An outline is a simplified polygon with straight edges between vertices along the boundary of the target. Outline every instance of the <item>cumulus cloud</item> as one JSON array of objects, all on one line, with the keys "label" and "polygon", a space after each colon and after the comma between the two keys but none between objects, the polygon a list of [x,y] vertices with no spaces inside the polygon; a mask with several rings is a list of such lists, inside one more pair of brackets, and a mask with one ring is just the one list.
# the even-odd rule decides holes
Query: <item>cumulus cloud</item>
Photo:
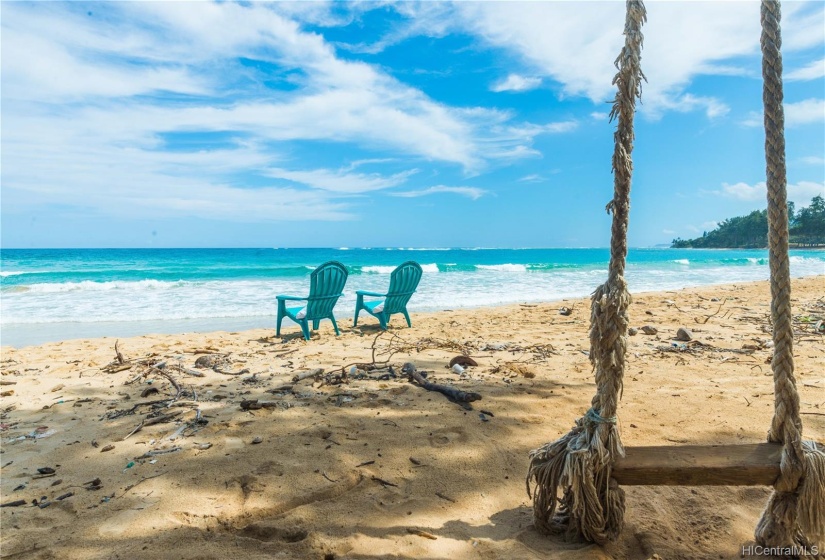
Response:
[{"label": "cumulus cloud", "polygon": [[825,58],[810,62],[812,63],[809,64],[786,73],[783,79],[790,81],[804,81],[820,79],[825,77]]},{"label": "cumulus cloud", "polygon": [[506,79],[498,82],[490,87],[491,91],[498,92],[510,91],[519,92],[534,89],[541,85],[541,78],[533,77],[525,77],[515,74],[509,74]]},{"label": "cumulus cloud", "polygon": [[[792,103],[784,103],[785,126],[792,127],[825,122],[825,100],[821,99],[809,99],[798,102]],[[747,127],[756,127],[763,126],[763,113],[751,111],[744,119],[740,121],[740,124]]]},{"label": "cumulus cloud", "polygon": [[[762,181],[752,185],[744,182],[741,182],[733,184],[723,183],[721,190],[714,191],[714,194],[742,201],[753,202],[759,201],[765,204],[767,199],[766,182]],[[825,195],[825,182],[801,181],[795,183],[788,183],[787,190],[788,199],[798,205],[804,206],[808,204],[813,197]]]}]

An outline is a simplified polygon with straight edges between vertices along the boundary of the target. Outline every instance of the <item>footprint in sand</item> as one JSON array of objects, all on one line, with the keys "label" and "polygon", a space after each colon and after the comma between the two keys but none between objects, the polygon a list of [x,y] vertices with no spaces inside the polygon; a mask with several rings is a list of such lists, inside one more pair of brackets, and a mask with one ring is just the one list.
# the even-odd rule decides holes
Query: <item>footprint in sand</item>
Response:
[{"label": "footprint in sand", "polygon": [[451,427],[449,428],[443,428],[432,432],[429,437],[430,444],[435,447],[444,447],[456,442],[463,442],[467,441],[468,437],[464,428],[460,427]]}]

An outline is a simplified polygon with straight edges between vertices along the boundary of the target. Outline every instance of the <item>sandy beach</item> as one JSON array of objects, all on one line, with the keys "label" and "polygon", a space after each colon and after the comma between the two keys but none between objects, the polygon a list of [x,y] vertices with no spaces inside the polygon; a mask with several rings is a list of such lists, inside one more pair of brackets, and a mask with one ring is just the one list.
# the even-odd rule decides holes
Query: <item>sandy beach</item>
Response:
[{"label": "sandy beach", "polygon": [[[2,503],[24,500],[25,505],[2,508],[2,558],[73,559],[156,558],[398,558],[739,559],[771,490],[764,487],[627,487],[627,523],[619,541],[607,547],[571,543],[535,532],[524,481],[528,451],[563,434],[588,407],[595,389],[588,357],[589,301],[582,299],[413,315],[411,329],[397,316],[384,335],[370,316],[353,329],[351,319],[340,323],[342,334],[337,338],[328,322],[306,343],[293,325],[280,340],[274,330],[141,336],[117,341],[124,364],[116,358],[114,337],[2,349]],[[768,282],[757,282],[635,295],[630,310],[632,327],[653,326],[657,334],[639,333],[629,338],[628,365],[619,416],[624,445],[762,443],[773,413]],[[814,325],[825,316],[825,276],[794,280],[795,366],[806,438],[825,442],[825,343]],[[433,381],[482,395],[470,410],[407,381],[399,372],[403,363],[412,362]],[[451,359],[465,352],[479,363],[460,374],[447,367]],[[217,355],[226,357],[213,369],[196,368],[196,360]],[[680,326],[692,330],[692,342],[674,340]],[[373,362],[393,366],[393,371],[359,367]],[[164,374],[145,365],[165,362]],[[324,373],[293,381],[320,367]],[[558,313],[562,305],[573,309],[569,316]]]}]

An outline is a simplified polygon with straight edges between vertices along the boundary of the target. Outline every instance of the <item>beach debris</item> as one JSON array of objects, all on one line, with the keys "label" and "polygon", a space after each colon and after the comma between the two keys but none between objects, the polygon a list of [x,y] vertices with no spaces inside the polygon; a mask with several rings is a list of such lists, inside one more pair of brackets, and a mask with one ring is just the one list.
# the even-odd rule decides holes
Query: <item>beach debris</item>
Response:
[{"label": "beach debris", "polygon": [[658,333],[658,329],[657,328],[650,325],[646,325],[641,327],[641,330],[644,334],[649,335],[654,335]]},{"label": "beach debris", "polygon": [[0,392],[0,397],[9,397],[14,395],[16,391],[12,390],[8,390],[6,391]]},{"label": "beach debris", "polygon": [[259,436],[256,436],[251,442],[253,445],[262,443],[263,442],[263,438]]},{"label": "beach debris", "polygon": [[56,472],[54,468],[48,467],[42,467],[37,469],[37,472],[41,475],[54,475]]},{"label": "beach debris", "polygon": [[292,403],[283,401],[260,401],[257,399],[243,399],[240,404],[240,408],[247,411],[252,410],[258,410],[264,408],[268,409],[277,408],[287,409],[296,406]]},{"label": "beach debris", "polygon": [[565,306],[563,306],[558,311],[560,315],[565,316],[569,316],[573,313],[573,309]]},{"label": "beach debris", "polygon": [[692,340],[693,338],[692,332],[688,329],[684,327],[681,327],[677,330],[676,337],[677,340],[687,342]]},{"label": "beach debris", "polygon": [[[92,480],[84,483],[83,482],[83,487],[87,490],[92,491],[96,491],[102,488],[102,482],[100,478],[96,478]],[[126,467],[129,468],[131,467]]]},{"label": "beach debris", "polygon": [[[206,354],[197,358],[195,362],[195,368],[204,369],[211,369],[216,372],[226,375],[235,376],[242,375],[250,372],[247,368],[236,372],[229,371],[223,368],[232,364],[227,354]],[[180,368],[185,373],[198,377],[203,377],[203,374],[197,371]]]},{"label": "beach debris", "polygon": [[468,410],[472,410],[470,403],[482,399],[480,394],[472,392],[466,392],[452,387],[428,382],[416,369],[415,364],[408,362],[402,366],[402,372],[409,377],[410,381],[414,381],[420,386],[426,390],[439,392],[443,394],[450,400],[459,404]]},{"label": "beach debris", "polygon": [[[182,448],[177,446],[168,449],[152,450],[149,451],[140,456],[135,457],[135,461],[146,459],[150,459],[156,456],[166,454],[177,452],[182,450]],[[132,468],[136,464],[132,461],[127,464],[126,469]]]},{"label": "beach debris", "polygon": [[55,393],[56,392],[61,390],[66,387],[65,386],[64,384],[58,384],[49,391]]},{"label": "beach debris", "polygon": [[223,354],[206,354],[197,358],[194,365],[195,368],[204,369],[211,369],[216,366],[224,365],[227,361],[227,355]]},{"label": "beach debris", "polygon": [[315,379],[324,373],[324,368],[316,368],[311,370],[300,373],[296,375],[292,378],[292,382],[296,383],[305,379],[311,378]]},{"label": "beach debris", "polygon": [[472,358],[468,356],[460,355],[456,356],[450,360],[449,365],[451,368],[458,363],[461,366],[466,367],[470,366],[475,367],[479,364]]},{"label": "beach debris", "polygon": [[383,486],[385,487],[389,486],[392,487],[398,487],[398,485],[380,478],[373,475],[372,477],[371,475],[371,480],[372,480],[379,483]]},{"label": "beach debris", "polygon": [[50,486],[54,487],[55,486],[62,484],[63,480],[62,479],[58,479],[58,480],[53,481]]},{"label": "beach debris", "polygon": [[410,462],[417,466],[422,466],[422,461],[414,457],[409,457]]},{"label": "beach debris", "polygon": [[148,387],[141,392],[141,397],[144,398],[150,396],[150,395],[159,393],[159,389],[155,387]]},{"label": "beach debris", "polygon": [[26,484],[24,483],[23,483],[14,488],[13,491],[18,491],[23,490],[26,488]]},{"label": "beach debris", "polygon": [[207,442],[205,443],[196,443],[194,444],[194,448],[200,450],[206,450],[210,449],[213,445],[212,443]]},{"label": "beach debris", "polygon": [[70,491],[68,492],[63,494],[54,499],[56,500],[54,501],[61,501],[73,496],[74,496],[74,492]]},{"label": "beach debris", "polygon": [[482,412],[483,413],[479,413],[479,417],[482,422],[489,422],[489,418]]},{"label": "beach debris", "polygon": [[357,468],[374,464],[375,462],[375,460],[369,460],[356,465],[356,469]]},{"label": "beach debris", "polygon": [[0,504],[0,508],[11,507],[17,507],[22,506],[27,504],[26,500],[15,500],[15,501],[3,503],[4,504]]},{"label": "beach debris", "polygon": [[510,343],[487,343],[480,349],[483,351],[502,351],[507,349],[510,347]]},{"label": "beach debris", "polygon": [[151,418],[148,416],[141,421],[131,432],[124,437],[122,441],[124,441],[147,426],[168,422],[174,419],[183,412],[181,411],[177,411],[157,416]]},{"label": "beach debris", "polygon": [[134,467],[135,463],[134,461],[131,461],[127,463],[123,470],[123,472]]},{"label": "beach debris", "polygon": [[456,363],[451,368],[452,371],[457,374],[462,374],[466,371],[465,370],[460,364]]},{"label": "beach debris", "polygon": [[[706,324],[709,320],[711,318],[717,315],[722,309],[728,298],[725,298],[720,304],[716,312],[706,316],[702,319],[694,317],[694,321],[700,324]],[[716,298],[712,298],[711,301],[714,302],[720,301]]]},{"label": "beach debris", "polygon": [[630,327],[627,331],[629,336],[634,336],[638,334],[638,329],[634,327]]},{"label": "beach debris", "polygon": [[407,528],[407,533],[411,534],[432,540],[437,540],[437,537],[434,535],[425,531],[414,528]]},{"label": "beach debris", "polygon": [[114,445],[110,444],[108,445],[107,445],[101,449],[101,453],[110,451],[114,449],[115,447]]},{"label": "beach debris", "polygon": [[456,503],[456,500],[445,494],[441,492],[435,492],[435,495],[440,498],[450,502],[452,503]]}]

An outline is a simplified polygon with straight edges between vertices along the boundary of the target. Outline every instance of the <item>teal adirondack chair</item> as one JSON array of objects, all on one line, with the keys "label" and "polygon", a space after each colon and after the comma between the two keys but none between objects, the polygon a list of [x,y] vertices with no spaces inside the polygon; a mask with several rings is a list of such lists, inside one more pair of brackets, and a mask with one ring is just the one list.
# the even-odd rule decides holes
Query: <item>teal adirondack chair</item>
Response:
[{"label": "teal adirondack chair", "polygon": [[[310,340],[310,333],[309,322],[312,321],[312,330],[317,330],[321,319],[330,319],[338,336],[340,333],[333,315],[333,309],[338,299],[341,295],[348,276],[348,271],[344,265],[336,261],[330,261],[321,265],[312,272],[310,278],[310,291],[308,297],[302,297],[283,295],[277,295],[278,308],[276,336],[280,336],[281,323],[284,317],[288,317],[300,325],[305,339]],[[298,301],[307,302],[303,305],[296,307],[286,307],[287,301]]]},{"label": "teal adirondack chair", "polygon": [[[398,266],[392,273],[388,292],[384,294],[365,291],[356,291],[357,298],[355,312],[354,326],[356,327],[360,310],[364,310],[378,319],[382,329],[386,330],[391,315],[402,313],[406,319],[407,323],[411,328],[411,321],[406,306],[417,287],[422,275],[422,267],[414,261],[408,261]],[[367,302],[363,301],[365,296],[383,298],[378,300]]]}]

